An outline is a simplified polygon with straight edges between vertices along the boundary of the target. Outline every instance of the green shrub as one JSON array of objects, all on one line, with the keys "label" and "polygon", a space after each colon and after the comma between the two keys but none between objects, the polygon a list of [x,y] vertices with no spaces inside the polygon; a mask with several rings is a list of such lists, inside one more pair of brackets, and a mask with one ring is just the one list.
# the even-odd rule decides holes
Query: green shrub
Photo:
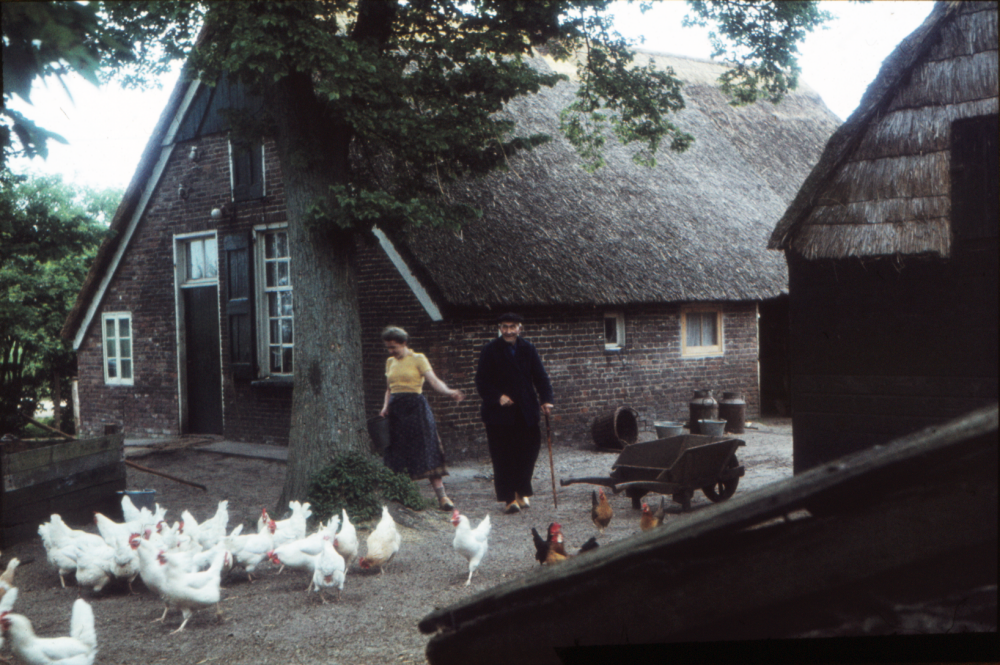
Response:
[{"label": "green shrub", "polygon": [[361,522],[381,517],[382,506],[393,500],[415,510],[423,510],[429,503],[421,496],[417,486],[407,475],[393,472],[382,464],[380,460],[355,452],[338,454],[329,465],[313,475],[307,499],[311,504],[313,519],[324,521],[334,514],[340,515],[341,509],[346,509],[352,521]]}]

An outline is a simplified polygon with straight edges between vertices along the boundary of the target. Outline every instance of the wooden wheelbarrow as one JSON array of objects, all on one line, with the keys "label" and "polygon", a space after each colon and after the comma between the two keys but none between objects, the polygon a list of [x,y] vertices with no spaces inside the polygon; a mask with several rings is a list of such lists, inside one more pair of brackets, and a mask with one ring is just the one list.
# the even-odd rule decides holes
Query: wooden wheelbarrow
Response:
[{"label": "wooden wheelbarrow", "polygon": [[690,510],[690,502],[696,489],[700,489],[712,502],[721,502],[735,494],[739,479],[746,472],[734,454],[738,447],[746,445],[743,440],[726,437],[687,434],[628,446],[619,454],[609,477],[593,477],[560,479],[561,486],[582,483],[602,485],[611,488],[616,494],[624,491],[636,509],[641,508],[641,498],[648,492],[668,494],[686,510]]}]

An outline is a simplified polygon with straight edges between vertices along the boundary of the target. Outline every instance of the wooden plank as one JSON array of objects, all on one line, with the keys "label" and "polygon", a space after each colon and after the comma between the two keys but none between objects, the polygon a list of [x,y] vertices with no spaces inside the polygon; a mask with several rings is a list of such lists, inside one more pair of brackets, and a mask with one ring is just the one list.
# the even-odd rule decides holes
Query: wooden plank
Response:
[{"label": "wooden plank", "polygon": [[109,450],[121,450],[123,446],[123,434],[118,434],[94,439],[79,440],[74,442],[64,442],[23,451],[10,453],[5,451],[0,456],[0,467],[4,475],[11,474],[51,465],[58,462]]},{"label": "wooden plank", "polygon": [[33,524],[37,533],[37,526],[48,520],[53,513],[59,513],[69,523],[87,523],[91,521],[94,511],[107,511],[116,517],[114,510],[121,503],[117,492],[125,489],[126,482],[124,477],[97,484],[79,488],[74,491],[55,496],[43,498],[38,501],[21,506],[17,514],[4,526],[14,526],[18,524]]},{"label": "wooden plank", "polygon": [[[664,642],[679,639],[705,625],[850,582],[859,581],[958,550],[997,544],[997,409],[995,405],[948,424],[919,432],[878,449],[863,452],[677,519],[665,527],[640,534],[550,568],[539,568],[524,578],[485,591],[464,602],[429,613],[420,623],[421,631],[434,634],[427,647],[430,663],[559,663],[552,647],[597,644]],[[821,516],[755,529],[750,527],[803,508],[815,509]],[[996,576],[995,566],[984,574]]]},{"label": "wooden plank", "polygon": [[118,449],[108,449],[93,454],[61,460],[44,467],[38,467],[16,473],[5,473],[3,477],[4,491],[9,492],[29,487],[52,480],[71,477],[94,468],[99,468],[123,462],[122,450]]},{"label": "wooden plank", "polygon": [[53,479],[33,486],[5,493],[0,498],[0,522],[5,523],[16,516],[18,511],[33,503],[77,491],[82,488],[92,485],[97,485],[117,479],[125,477],[125,469],[122,464],[116,462],[65,477]]}]

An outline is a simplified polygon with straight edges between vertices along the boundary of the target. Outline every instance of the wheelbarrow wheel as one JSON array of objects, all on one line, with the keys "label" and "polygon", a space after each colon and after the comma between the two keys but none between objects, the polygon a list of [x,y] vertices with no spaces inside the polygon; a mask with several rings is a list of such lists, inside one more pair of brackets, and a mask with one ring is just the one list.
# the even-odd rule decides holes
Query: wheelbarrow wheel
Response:
[{"label": "wheelbarrow wheel", "polygon": [[[713,484],[702,487],[703,493],[714,503],[718,503],[726,500],[732,497],[736,490],[738,485],[739,477],[735,477],[725,480],[718,480]],[[732,468],[739,466],[737,458],[734,454],[730,459],[727,467]]]}]

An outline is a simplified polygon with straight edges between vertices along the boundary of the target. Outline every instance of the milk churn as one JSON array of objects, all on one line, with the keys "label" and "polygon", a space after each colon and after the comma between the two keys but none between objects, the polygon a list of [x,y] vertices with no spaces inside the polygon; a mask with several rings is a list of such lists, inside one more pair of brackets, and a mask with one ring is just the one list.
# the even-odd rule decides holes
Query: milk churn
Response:
[{"label": "milk churn", "polygon": [[746,404],[742,396],[739,392],[723,392],[718,408],[719,419],[726,420],[725,431],[731,433],[742,434],[745,430]]},{"label": "milk churn", "polygon": [[698,421],[699,419],[714,420],[718,418],[718,404],[712,395],[712,390],[695,390],[693,398],[689,404],[689,429],[692,434],[702,434]]}]

